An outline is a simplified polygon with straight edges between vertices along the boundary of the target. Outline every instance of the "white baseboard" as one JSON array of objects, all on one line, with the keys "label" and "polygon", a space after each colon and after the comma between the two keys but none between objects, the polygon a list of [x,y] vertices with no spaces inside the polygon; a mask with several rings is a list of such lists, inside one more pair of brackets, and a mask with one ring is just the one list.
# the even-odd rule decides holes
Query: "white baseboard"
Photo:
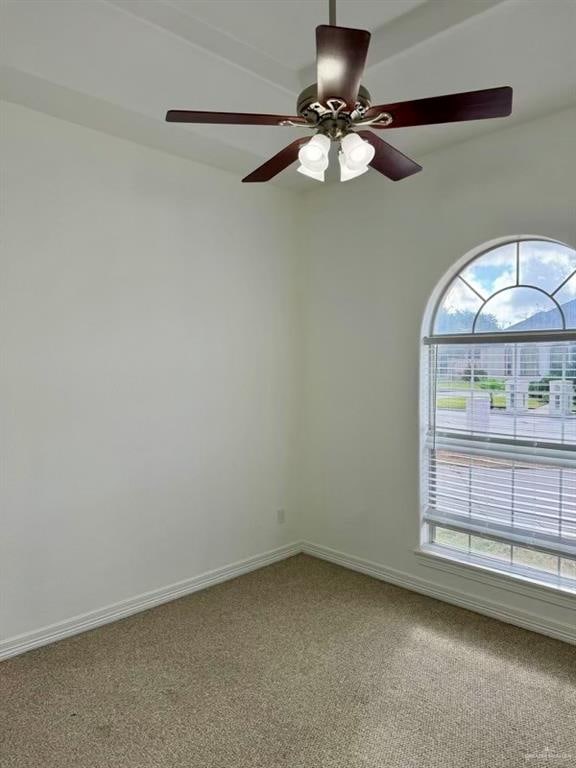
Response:
[{"label": "white baseboard", "polygon": [[17,636],[0,642],[0,660],[6,659],[54,642],[115,621],[231,579],[295,555],[302,551],[301,543],[296,542],[202,574],[180,582],[114,604],[100,609],[83,614],[47,627]]},{"label": "white baseboard", "polygon": [[524,628],[576,645],[576,626],[560,623],[489,600],[477,598],[462,591],[453,590],[388,567],[309,542],[296,542],[208,572],[160,589],[152,591],[35,631],[23,634],[0,642],[0,661],[118,620],[247,573],[303,552],[309,555],[405,588],[497,619]]},{"label": "white baseboard", "polygon": [[386,582],[471,610],[514,625],[576,645],[576,622],[571,625],[558,622],[490,600],[478,598],[465,592],[444,587],[380,564],[365,560],[319,545],[304,541],[301,548],[304,553],[365,574]]}]

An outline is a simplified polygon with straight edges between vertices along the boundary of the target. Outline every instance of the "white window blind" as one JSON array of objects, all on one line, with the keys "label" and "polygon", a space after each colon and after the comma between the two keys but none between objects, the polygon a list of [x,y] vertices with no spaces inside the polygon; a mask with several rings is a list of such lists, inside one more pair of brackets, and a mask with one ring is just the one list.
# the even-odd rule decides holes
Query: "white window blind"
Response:
[{"label": "white window blind", "polygon": [[457,553],[482,565],[576,583],[576,334],[562,334],[540,342],[538,333],[526,341],[487,342],[469,335],[460,339],[427,339],[428,354],[426,466],[424,522],[429,545]]}]

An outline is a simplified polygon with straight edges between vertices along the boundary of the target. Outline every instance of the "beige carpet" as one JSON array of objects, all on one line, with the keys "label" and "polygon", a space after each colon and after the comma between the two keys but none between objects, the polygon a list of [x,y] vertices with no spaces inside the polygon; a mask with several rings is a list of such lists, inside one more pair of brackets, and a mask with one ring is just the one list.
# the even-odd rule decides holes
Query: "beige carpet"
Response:
[{"label": "beige carpet", "polygon": [[147,612],[0,664],[3,768],[477,768],[576,767],[576,649],[305,556],[299,556]]}]

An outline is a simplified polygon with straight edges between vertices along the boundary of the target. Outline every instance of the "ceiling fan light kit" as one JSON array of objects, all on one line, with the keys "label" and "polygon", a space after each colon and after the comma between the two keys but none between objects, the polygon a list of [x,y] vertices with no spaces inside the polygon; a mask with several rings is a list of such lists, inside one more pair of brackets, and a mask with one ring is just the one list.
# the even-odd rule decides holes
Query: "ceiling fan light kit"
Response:
[{"label": "ceiling fan light kit", "polygon": [[297,98],[297,116],[265,114],[169,110],[166,117],[167,122],[242,125],[294,126],[315,131],[312,139],[303,138],[295,140],[242,180],[246,182],[266,182],[299,159],[299,173],[318,181],[324,181],[324,173],[328,166],[331,142],[339,144],[340,181],[346,181],[358,177],[371,168],[392,180],[397,181],[421,171],[421,166],[366,128],[379,130],[510,116],[512,108],[512,89],[508,86],[374,106],[369,91],[361,84],[370,40],[369,31],[336,26],[336,0],[329,0],[329,24],[316,27],[317,82],[304,89]]}]

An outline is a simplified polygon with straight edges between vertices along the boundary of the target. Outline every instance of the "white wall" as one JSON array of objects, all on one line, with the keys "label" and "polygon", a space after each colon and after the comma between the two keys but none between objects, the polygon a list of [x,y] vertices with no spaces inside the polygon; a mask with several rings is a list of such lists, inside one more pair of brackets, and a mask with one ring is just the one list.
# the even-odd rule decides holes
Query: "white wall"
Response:
[{"label": "white wall", "polygon": [[[420,323],[428,297],[449,266],[480,242],[515,233],[541,234],[576,244],[576,111],[491,134],[423,159],[424,173],[395,185],[374,173],[348,184],[319,187],[299,198],[268,185],[244,186],[233,176],[12,105],[3,106],[5,154],[1,299],[3,490],[0,544],[1,634],[9,638],[98,609],[301,538],[372,561],[412,578],[512,607],[568,625],[575,616],[564,607],[424,567],[412,553],[418,542],[418,372]],[[276,524],[276,509],[287,506],[286,525]]]},{"label": "white wall", "polygon": [[295,346],[292,196],[278,189],[241,185],[237,176],[188,162],[9,104],[1,106],[4,143],[2,293],[2,390],[0,398],[4,463],[0,562],[2,585],[2,636],[10,637],[91,611],[287,543],[296,537],[289,513],[285,526],[277,525],[276,510],[287,505]]},{"label": "white wall", "polygon": [[[300,501],[305,539],[385,566],[411,577],[485,598],[574,626],[574,614],[565,609],[426,568],[413,555],[419,540],[419,463],[418,380],[420,326],[426,303],[438,281],[454,262],[475,246],[500,236],[526,233],[543,235],[576,245],[576,111],[571,110],[546,119],[496,132],[421,159],[425,171],[396,185],[373,172],[356,181],[316,190],[303,203],[308,243],[307,309],[304,398],[300,441]],[[393,130],[385,138],[394,143]]]}]

